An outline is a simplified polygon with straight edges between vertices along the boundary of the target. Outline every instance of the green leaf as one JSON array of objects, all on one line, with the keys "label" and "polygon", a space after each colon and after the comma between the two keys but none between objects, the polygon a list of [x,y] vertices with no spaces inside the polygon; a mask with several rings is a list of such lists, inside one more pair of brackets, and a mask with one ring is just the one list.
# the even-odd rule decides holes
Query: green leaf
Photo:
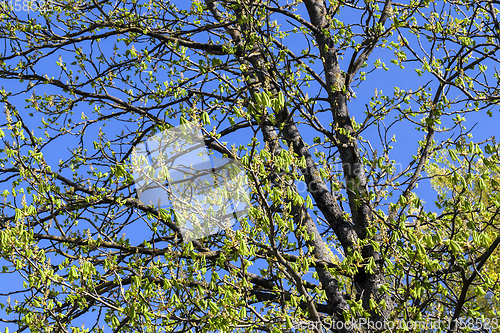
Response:
[{"label": "green leaf", "polygon": [[476,293],[477,291],[478,295],[482,296],[486,295],[486,293],[484,289],[480,286],[477,286],[476,289]]},{"label": "green leaf", "polygon": [[112,326],[114,327],[118,327],[120,325],[120,321],[119,320],[116,316],[112,316]]},{"label": "green leaf", "polygon": [[449,248],[451,252],[455,255],[462,253],[462,249],[458,242],[457,242],[454,240],[450,240],[449,243]]},{"label": "green leaf", "polygon": [[16,208],[15,211],[15,220],[17,221],[21,220],[23,216],[22,211],[21,209]]},{"label": "green leaf", "polygon": [[207,112],[203,112],[202,115],[202,120],[204,124],[209,125],[210,125],[210,118]]},{"label": "green leaf", "polygon": [[367,265],[365,266],[365,270],[371,274],[373,274],[375,273],[376,265],[373,257],[370,257],[369,256]]},{"label": "green leaf", "polygon": [[285,104],[285,102],[284,95],[282,91],[279,91],[278,96],[278,100],[280,108],[283,108]]},{"label": "green leaf", "polygon": [[219,313],[219,309],[216,303],[211,300],[209,300],[209,307],[211,312],[215,314]]},{"label": "green leaf", "polygon": [[306,208],[313,209],[314,205],[313,207],[313,203],[311,197],[308,195],[306,198]]},{"label": "green leaf", "polygon": [[241,239],[243,240],[240,240],[239,251],[240,254],[242,255],[246,255],[248,254],[248,250],[245,240]]},{"label": "green leaf", "polygon": [[271,102],[270,98],[266,92],[262,92],[261,96],[262,102],[262,106],[267,107],[271,107]]},{"label": "green leaf", "polygon": [[79,275],[77,270],[75,266],[71,266],[68,277],[70,281],[73,281],[78,278]]},{"label": "green leaf", "polygon": [[458,161],[458,158],[454,150],[450,149],[451,150],[448,150],[450,156],[453,161]]},{"label": "green leaf", "polygon": [[240,311],[239,313],[239,317],[240,319],[244,319],[246,316],[247,315],[246,308],[247,307],[243,306]]},{"label": "green leaf", "polygon": [[254,95],[255,101],[256,99],[257,104],[262,105],[263,105],[262,98],[260,94],[261,93],[255,93]]},{"label": "green leaf", "polygon": [[383,157],[379,157],[377,161],[378,165],[379,168],[382,169],[384,161],[384,158]]}]

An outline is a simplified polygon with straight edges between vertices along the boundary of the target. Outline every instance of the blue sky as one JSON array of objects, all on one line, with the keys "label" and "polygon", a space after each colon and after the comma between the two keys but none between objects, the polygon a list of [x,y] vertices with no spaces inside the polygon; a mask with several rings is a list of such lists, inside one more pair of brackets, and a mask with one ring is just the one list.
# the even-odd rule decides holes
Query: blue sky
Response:
[{"label": "blue sky", "polygon": [[[364,119],[366,107],[376,90],[391,96],[395,86],[408,90],[424,83],[432,78],[428,76],[419,77],[409,63],[404,71],[389,61],[394,51],[385,49],[375,51],[370,59],[371,63],[378,58],[385,62],[389,70],[379,69],[369,75],[366,81],[361,83],[359,88],[353,88],[357,97],[352,99],[349,104],[350,113],[359,123]],[[394,148],[391,152],[390,159],[405,167],[411,160],[418,146],[418,140],[422,139],[425,133],[415,130],[415,125],[407,123],[398,123],[389,130],[389,139],[394,133],[397,141],[393,144]],[[475,125],[473,141],[480,141],[484,140],[495,134],[500,134],[498,128],[499,118],[497,109],[491,118],[483,111],[467,115],[465,125],[468,130]],[[64,160],[70,156],[68,149],[72,149],[79,143],[77,138],[66,138],[57,140],[47,146],[44,152],[46,159],[56,166],[60,159]],[[148,226],[138,220],[135,224],[130,226],[127,232],[132,244],[138,244],[146,237],[150,236]],[[434,209],[435,192],[431,188],[428,181],[422,181],[415,191],[426,203],[426,209]],[[240,132],[224,137],[222,141],[227,141],[229,146],[233,143],[237,145],[247,143],[250,131],[246,131],[244,136]],[[84,137],[85,145],[92,152],[92,143],[96,138],[99,131],[99,126],[91,126],[86,129],[86,133]],[[379,143],[377,128],[373,127],[363,133],[363,137],[370,140],[374,148],[380,152],[382,148]],[[21,90],[24,86],[12,80],[0,79],[0,85],[12,91]],[[57,69],[54,64],[57,59],[56,55],[46,59],[42,65],[47,67],[47,73],[56,73]],[[298,55],[306,43],[298,38],[289,44],[293,51]],[[19,109],[24,108],[26,95],[20,95],[9,100]],[[111,138],[122,129],[112,125],[102,128],[107,137]],[[79,119],[81,111],[89,115],[94,105],[79,106],[75,113],[75,119]],[[19,281],[2,273],[0,280],[10,288]],[[303,126],[298,125],[307,141],[311,142],[315,134]],[[36,115],[33,119],[25,118],[30,126],[37,126],[40,120]],[[308,90],[310,96],[314,96],[318,88],[314,83]],[[47,93],[60,93],[59,89],[43,86]],[[347,66],[350,59],[350,54],[346,53],[342,62],[343,67]],[[395,114],[390,114],[385,121],[385,125],[390,126]],[[438,140],[442,140],[448,137],[449,133],[435,135]],[[435,80],[429,85],[434,91],[439,83]],[[85,320],[81,318],[74,323],[78,326]],[[35,130],[36,136],[42,136],[44,132]],[[67,169],[63,174],[71,177],[71,172]],[[331,121],[326,113],[323,118],[327,122]],[[310,66],[319,70],[318,64]],[[4,119],[0,117],[0,124],[5,123]],[[107,46],[111,51],[112,46],[110,42]],[[41,93],[40,88],[36,87],[37,93]],[[125,48],[123,43],[119,48]]]}]

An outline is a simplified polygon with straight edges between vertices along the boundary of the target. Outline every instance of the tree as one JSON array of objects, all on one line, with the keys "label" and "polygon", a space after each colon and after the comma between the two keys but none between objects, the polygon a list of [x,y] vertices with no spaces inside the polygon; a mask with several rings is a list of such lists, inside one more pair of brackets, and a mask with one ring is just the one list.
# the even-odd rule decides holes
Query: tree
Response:
[{"label": "tree", "polygon": [[[476,227],[472,229],[472,242],[469,238],[469,246],[482,246],[482,244],[489,244],[497,235],[498,217],[496,213],[497,208],[498,192],[500,181],[498,170],[491,158],[484,158],[481,152],[459,144],[458,149],[451,150],[447,153],[436,154],[435,158],[437,163],[429,163],[427,173],[432,176],[432,183],[439,193],[439,203],[444,207],[448,214],[454,214],[455,219],[469,223],[477,223]],[[486,292],[479,283],[475,292],[465,290],[466,298],[474,298],[480,307],[480,313],[489,318],[497,318],[500,306],[498,292]],[[496,284],[499,280],[499,249],[497,248],[490,255],[489,260],[484,261],[484,274]],[[456,202],[461,200],[470,209],[456,210]],[[461,293],[462,284],[457,284],[455,292]],[[475,205],[481,208],[471,209]],[[491,151],[490,144],[486,148]],[[465,182],[466,186],[462,187]]]},{"label": "tree", "polygon": [[[457,150],[471,166],[465,174],[450,168],[450,182],[463,193],[475,183],[470,169],[480,161],[489,169],[499,171],[498,143],[472,143],[462,123],[478,112],[490,115],[498,104],[499,78],[496,68],[500,37],[496,3],[489,1],[346,1],[305,0],[296,2],[248,0],[214,1],[75,1],[2,4],[0,34],[6,46],[0,59],[5,122],[1,127],[4,146],[0,151],[3,194],[0,237],[3,272],[24,281],[22,287],[3,286],[3,321],[20,332],[102,331],[104,323],[115,332],[155,331],[323,331],[349,332],[412,331],[404,325],[426,320],[439,332],[466,331],[473,326],[485,332],[496,328],[497,320],[484,317],[486,311],[477,298],[482,295],[498,296],[498,280],[489,276],[500,237],[498,233],[499,193],[492,192],[487,202],[466,196],[439,197],[434,208],[424,204],[417,189],[432,155]],[[249,181],[251,206],[234,227],[190,242],[183,236],[176,211],[140,201],[134,183],[132,160],[134,148],[151,137],[187,121],[203,124],[203,141],[211,151],[241,164]],[[394,133],[412,138],[413,145],[396,154]],[[479,183],[496,188],[492,180],[482,174]],[[424,135],[423,140],[409,134],[413,128]],[[374,95],[366,89],[373,80]]]}]

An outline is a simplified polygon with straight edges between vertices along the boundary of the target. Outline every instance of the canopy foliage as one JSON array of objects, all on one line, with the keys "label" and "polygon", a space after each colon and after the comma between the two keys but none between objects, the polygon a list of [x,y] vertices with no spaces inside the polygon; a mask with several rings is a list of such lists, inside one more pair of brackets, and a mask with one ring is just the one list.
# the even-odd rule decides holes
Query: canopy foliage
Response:
[{"label": "canopy foliage", "polygon": [[[0,178],[3,200],[0,205],[2,276],[1,321],[14,332],[109,332],[141,332],[290,331],[381,332],[390,324],[426,320],[437,324],[436,332],[468,331],[459,319],[485,333],[498,325],[488,305],[498,303],[498,260],[500,196],[498,186],[499,145],[490,139],[474,143],[463,121],[498,113],[500,27],[497,19],[498,5],[493,1],[360,1],[202,0],[184,1],[154,0],[62,0],[31,3],[3,2],[0,8],[0,36],[5,47],[0,55],[0,98],[5,110],[0,125]],[[137,194],[132,167],[132,149],[154,135],[188,121],[201,123],[203,140],[210,151],[240,163],[249,181],[250,207],[234,227],[190,242],[183,238],[174,209],[142,202]],[[420,190],[440,168],[446,168],[448,195],[441,191],[434,206],[431,193]],[[447,152],[462,168],[442,163],[431,165],[430,158]],[[345,325],[369,318],[372,324],[357,328]],[[413,331],[398,324],[391,332]]]}]

